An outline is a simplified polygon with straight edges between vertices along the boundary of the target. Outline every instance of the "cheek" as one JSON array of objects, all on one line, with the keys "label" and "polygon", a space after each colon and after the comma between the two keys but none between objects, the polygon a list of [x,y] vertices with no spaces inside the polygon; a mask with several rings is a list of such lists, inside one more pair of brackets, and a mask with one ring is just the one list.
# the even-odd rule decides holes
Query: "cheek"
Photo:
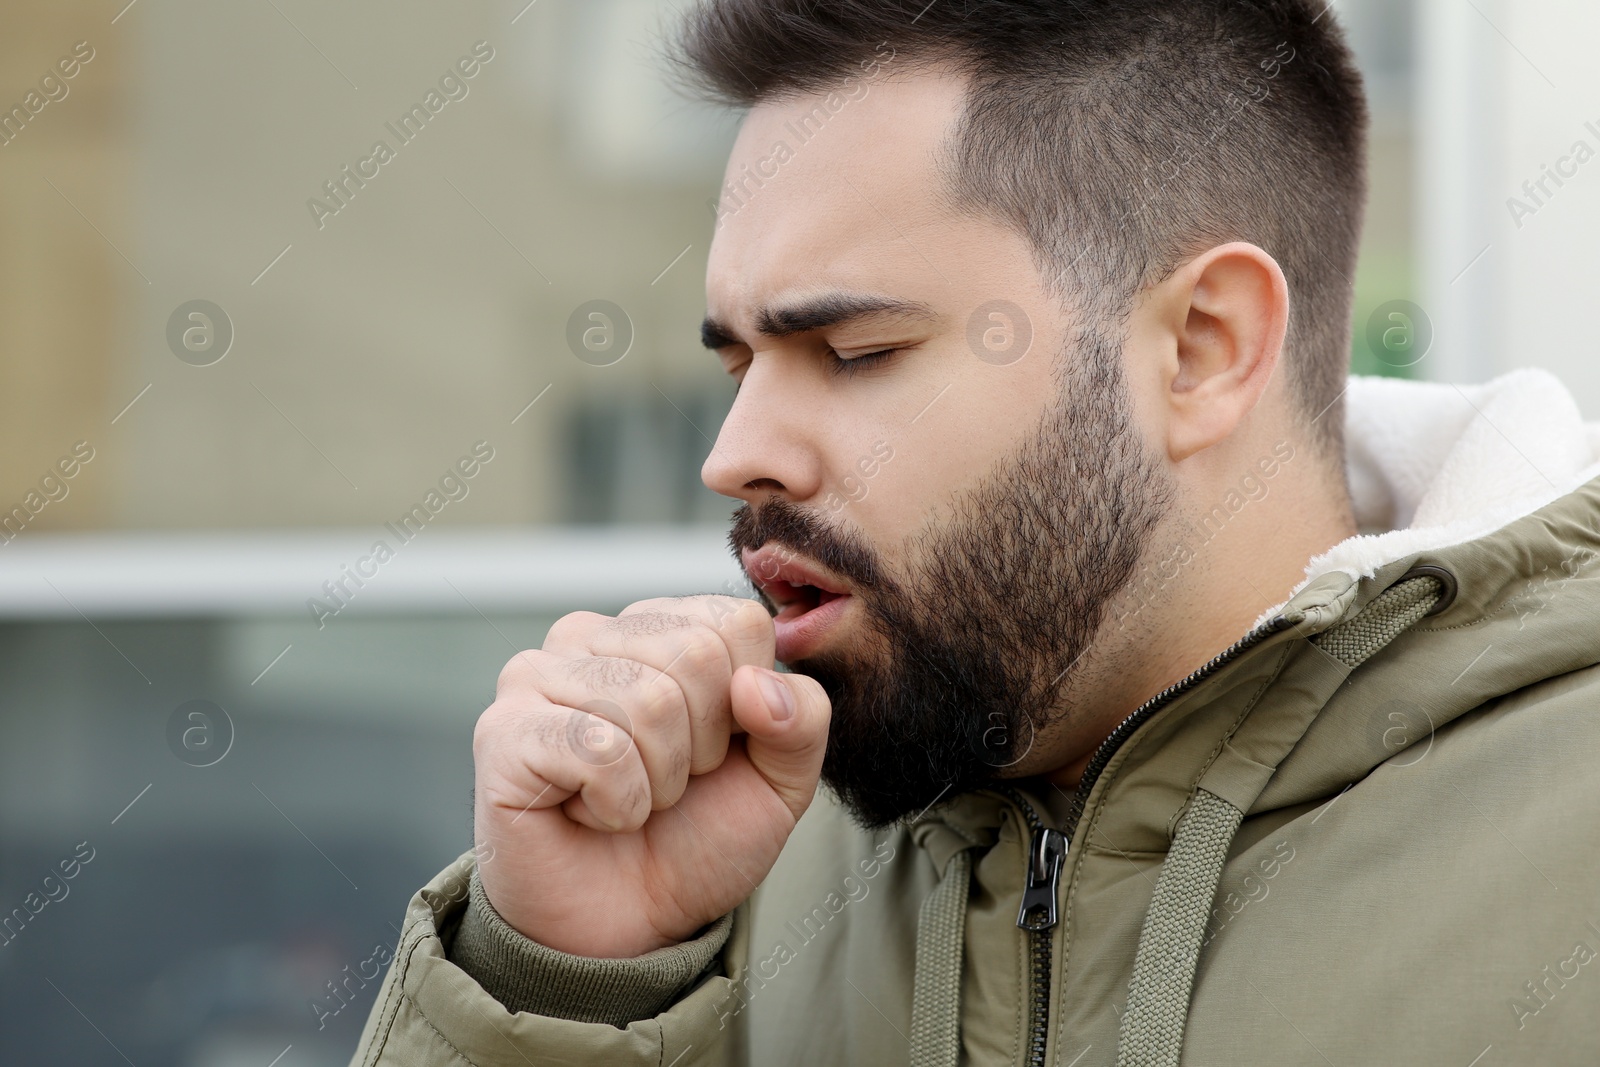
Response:
[{"label": "cheek", "polygon": [[907,481],[922,488],[929,505],[975,487],[997,463],[1009,461],[1037,439],[1039,428],[1057,391],[1042,359],[1034,366],[988,367],[952,382],[939,398],[898,436],[888,439],[894,448],[894,458],[881,477]]},{"label": "cheek", "polygon": [[[968,501],[981,486],[992,481],[996,463],[1006,463],[1037,439],[1039,428],[1058,391],[1048,361],[1038,357],[1040,348],[1015,364],[999,368],[971,356],[957,343],[916,354],[917,363],[905,363],[901,373],[829,391],[826,423],[814,431],[828,474],[813,505],[830,526],[864,540],[891,574],[910,577],[923,562],[913,558],[924,535],[936,542],[957,516],[969,522]],[[840,507],[831,511],[824,501],[829,492]]]}]

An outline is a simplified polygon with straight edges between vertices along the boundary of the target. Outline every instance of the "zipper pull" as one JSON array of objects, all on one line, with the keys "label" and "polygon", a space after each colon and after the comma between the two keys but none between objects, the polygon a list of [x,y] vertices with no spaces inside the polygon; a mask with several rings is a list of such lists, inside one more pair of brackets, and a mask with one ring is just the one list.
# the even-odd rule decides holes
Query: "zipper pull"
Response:
[{"label": "zipper pull", "polygon": [[1060,878],[1068,848],[1068,840],[1061,832],[1047,827],[1039,827],[1033,831],[1029,851],[1029,866],[1026,884],[1016,924],[1019,928],[1035,931],[1051,929],[1057,922],[1057,903]]}]

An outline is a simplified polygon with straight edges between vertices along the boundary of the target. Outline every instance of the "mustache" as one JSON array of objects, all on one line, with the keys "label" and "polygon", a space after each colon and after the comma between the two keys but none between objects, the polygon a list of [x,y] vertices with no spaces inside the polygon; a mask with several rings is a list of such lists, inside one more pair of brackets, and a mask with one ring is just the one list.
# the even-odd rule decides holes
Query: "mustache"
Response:
[{"label": "mustache", "polygon": [[736,560],[741,560],[742,549],[756,550],[770,543],[812,560],[856,586],[873,589],[887,581],[871,547],[860,538],[845,531],[836,530],[812,512],[789,501],[775,498],[754,507],[747,502],[740,504],[734,513],[727,541]]}]

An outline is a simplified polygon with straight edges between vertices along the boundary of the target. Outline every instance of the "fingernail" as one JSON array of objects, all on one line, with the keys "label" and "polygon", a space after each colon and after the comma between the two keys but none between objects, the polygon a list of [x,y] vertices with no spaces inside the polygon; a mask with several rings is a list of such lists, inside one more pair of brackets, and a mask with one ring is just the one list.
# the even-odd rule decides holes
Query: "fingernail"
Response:
[{"label": "fingernail", "polygon": [[774,719],[780,721],[787,720],[794,715],[794,699],[787,687],[772,671],[762,670],[759,676],[759,682],[765,700]]}]

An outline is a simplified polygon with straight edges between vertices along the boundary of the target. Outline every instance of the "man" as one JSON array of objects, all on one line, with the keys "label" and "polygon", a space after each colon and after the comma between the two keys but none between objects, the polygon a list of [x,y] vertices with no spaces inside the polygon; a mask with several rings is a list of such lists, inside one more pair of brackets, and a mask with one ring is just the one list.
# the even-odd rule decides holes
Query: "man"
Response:
[{"label": "man", "polygon": [[916,0],[707,0],[690,16],[677,54],[694,80],[747,111],[717,208],[704,338],[740,386],[702,477],[741,504],[730,537],[762,603],[710,595],[638,602],[614,618],[577,612],[508,664],[476,734],[475,847],[417,895],[356,1064],[838,1064],[1591,1063],[1600,1044],[1600,903],[1589,754],[1597,750],[1600,438],[1556,382],[1528,371],[1476,388],[1346,379],[1351,289],[1364,195],[1365,104],[1346,46],[1322,0]]}]

